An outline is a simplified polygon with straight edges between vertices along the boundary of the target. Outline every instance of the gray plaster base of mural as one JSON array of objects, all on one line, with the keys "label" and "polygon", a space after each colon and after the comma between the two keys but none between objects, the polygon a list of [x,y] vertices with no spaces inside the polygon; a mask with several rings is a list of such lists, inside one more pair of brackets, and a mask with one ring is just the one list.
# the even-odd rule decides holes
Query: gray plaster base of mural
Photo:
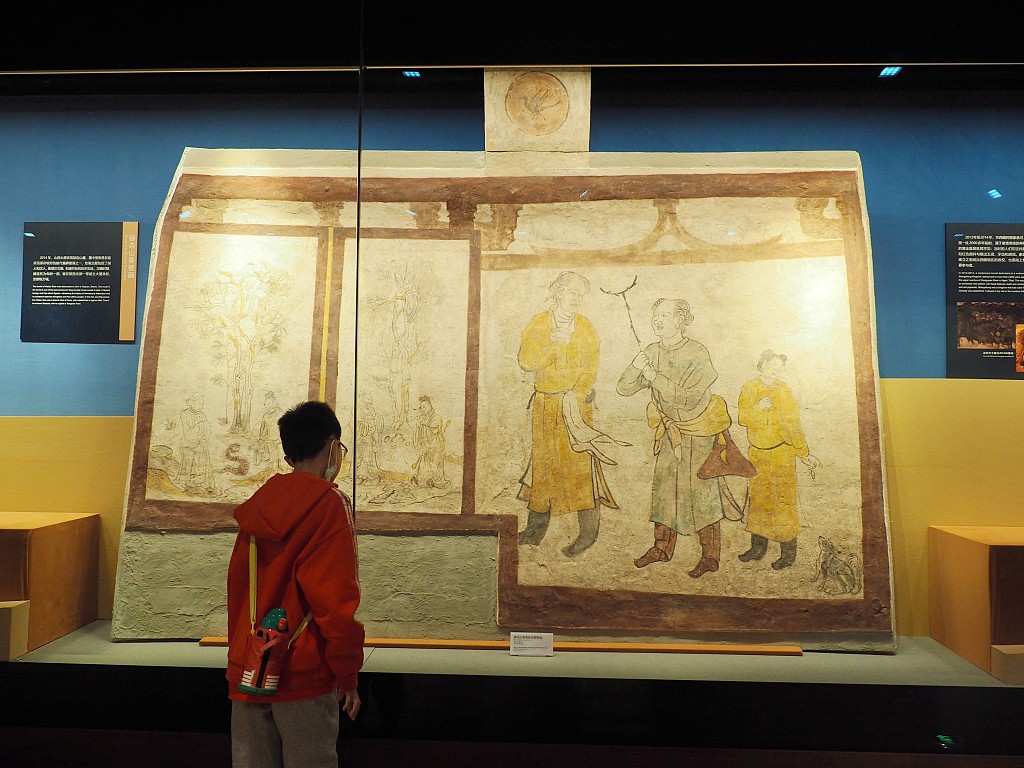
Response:
[{"label": "gray plaster base of mural", "polygon": [[498,556],[496,537],[478,536],[456,538],[443,536],[384,536],[360,535],[359,540],[360,574],[362,601],[358,616],[364,624],[368,638],[504,639],[508,634],[499,630],[496,617]]},{"label": "gray plaster base of mural", "polygon": [[[416,637],[498,639],[506,636],[497,627],[495,611],[497,584],[497,538],[472,537],[458,542],[449,537],[427,536],[400,537],[364,535],[359,537],[362,601],[358,616],[364,622],[368,637]],[[110,635],[116,641],[186,639],[226,635],[227,620],[224,599],[227,566],[235,534],[146,533],[126,532],[121,545],[121,568],[115,600],[117,606]]]},{"label": "gray plaster base of mural", "polygon": [[235,534],[141,533],[128,531],[122,535],[111,635],[113,640],[146,640],[191,639],[226,634],[227,621],[225,599],[227,565]]}]

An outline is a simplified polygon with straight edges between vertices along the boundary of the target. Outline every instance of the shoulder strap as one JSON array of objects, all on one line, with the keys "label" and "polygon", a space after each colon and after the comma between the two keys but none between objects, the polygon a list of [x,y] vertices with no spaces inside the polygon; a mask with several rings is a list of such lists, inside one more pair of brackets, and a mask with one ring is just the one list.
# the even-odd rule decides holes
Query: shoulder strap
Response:
[{"label": "shoulder strap", "polygon": [[[251,632],[255,633],[255,620],[257,605],[256,587],[257,583],[257,548],[255,536],[249,536],[249,572],[250,616]],[[313,617],[313,613],[311,609],[304,617],[300,624],[287,643],[289,649],[299,635],[306,629]]]},{"label": "shoulder strap", "polygon": [[311,610],[307,612],[299,626],[288,641],[287,646],[290,649],[293,643],[306,628],[313,618],[313,612]]},{"label": "shoulder strap", "polygon": [[257,598],[256,594],[257,586],[257,569],[256,546],[256,538],[250,535],[249,540],[249,594],[250,598],[249,605],[251,632],[255,632],[255,617],[257,605]]}]

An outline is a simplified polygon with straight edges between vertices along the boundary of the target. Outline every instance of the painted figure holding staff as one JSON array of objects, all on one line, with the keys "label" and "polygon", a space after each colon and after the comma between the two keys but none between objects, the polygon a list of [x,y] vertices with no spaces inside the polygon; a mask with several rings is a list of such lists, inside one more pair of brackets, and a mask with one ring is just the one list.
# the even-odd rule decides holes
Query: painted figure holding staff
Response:
[{"label": "painted figure holding staff", "polygon": [[654,523],[654,545],[633,562],[637,568],[672,560],[678,535],[697,534],[701,550],[700,559],[688,573],[694,579],[719,569],[721,542],[720,522],[725,516],[720,490],[721,477],[701,478],[701,469],[722,435],[726,435],[731,422],[724,399],[709,390],[718,377],[706,346],[684,335],[693,318],[688,303],[681,299],[660,298],[652,306],[652,327],[659,340],[641,350],[618,379],[617,392],[624,397],[646,391],[651,396],[647,408],[648,423],[654,431],[655,466],[652,487],[650,520]]}]

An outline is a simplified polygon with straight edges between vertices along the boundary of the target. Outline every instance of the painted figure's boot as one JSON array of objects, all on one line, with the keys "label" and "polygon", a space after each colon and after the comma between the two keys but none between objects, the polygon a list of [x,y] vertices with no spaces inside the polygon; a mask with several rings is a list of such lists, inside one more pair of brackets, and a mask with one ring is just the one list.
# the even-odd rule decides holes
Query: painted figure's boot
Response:
[{"label": "painted figure's boot", "polygon": [[721,548],[720,523],[717,522],[699,530],[698,535],[701,546],[701,557],[697,564],[687,574],[693,578],[698,578],[709,572],[719,571],[720,552]]},{"label": "painted figure's boot", "polygon": [[643,568],[655,562],[668,562],[672,558],[678,535],[677,532],[662,524],[655,522],[655,544],[643,555],[634,561],[636,568]]},{"label": "painted figure's boot", "polygon": [[748,562],[754,560],[760,560],[766,555],[768,540],[766,537],[756,534],[752,534],[750,548],[742,554],[738,555],[738,559],[742,562]]},{"label": "painted figure's boot", "polygon": [[540,543],[547,531],[550,520],[550,513],[535,512],[531,510],[528,514],[527,526],[518,534],[517,540],[520,545],[531,545],[535,546]]},{"label": "painted figure's boot", "polygon": [[781,543],[781,553],[779,558],[771,564],[772,569],[779,570],[791,566],[795,561],[797,549],[797,539],[795,538],[789,541]]},{"label": "painted figure's boot", "polygon": [[590,548],[596,541],[598,536],[600,523],[600,506],[589,509],[578,511],[579,532],[576,540],[562,549],[562,554],[572,558]]}]

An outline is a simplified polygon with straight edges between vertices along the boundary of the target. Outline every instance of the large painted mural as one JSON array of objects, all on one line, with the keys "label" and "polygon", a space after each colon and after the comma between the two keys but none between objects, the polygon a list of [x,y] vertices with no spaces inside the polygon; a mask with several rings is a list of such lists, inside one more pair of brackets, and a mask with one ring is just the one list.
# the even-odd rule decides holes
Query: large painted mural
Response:
[{"label": "large painted mural", "polygon": [[[156,232],[141,360],[136,428],[124,521],[132,552],[122,556],[114,626],[122,638],[154,636],[145,612],[131,611],[132,587],[172,536],[212,536],[233,531],[232,509],[283,465],[275,423],[282,410],[310,397],[335,405],[351,450],[338,482],[354,497],[360,538],[392,541],[396,571],[439,543],[450,563],[478,556],[480,536],[493,543],[493,552],[494,630],[540,629],[644,638],[801,638],[806,647],[831,647],[838,636],[873,650],[893,648],[892,590],[878,400],[870,242],[860,161],[854,151],[707,155],[560,152],[362,152],[321,151],[187,149]],[[403,638],[410,630],[381,616],[378,631]],[[206,576],[215,595],[222,573]]]}]

